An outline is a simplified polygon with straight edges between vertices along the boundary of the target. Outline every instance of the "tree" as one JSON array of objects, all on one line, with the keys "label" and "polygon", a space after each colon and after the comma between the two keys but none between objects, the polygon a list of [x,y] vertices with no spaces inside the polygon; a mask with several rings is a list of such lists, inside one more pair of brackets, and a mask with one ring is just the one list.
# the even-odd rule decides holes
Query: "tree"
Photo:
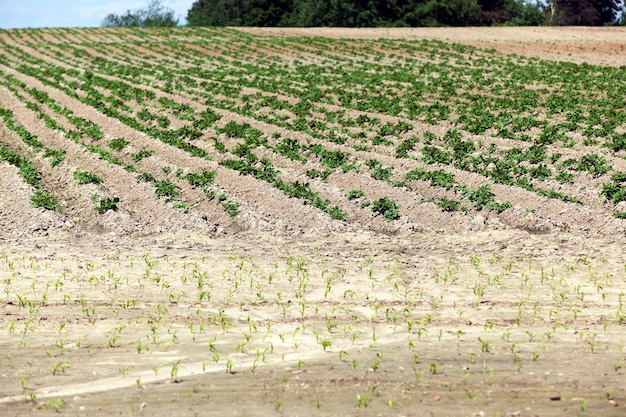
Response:
[{"label": "tree", "polygon": [[243,0],[198,0],[193,3],[191,9],[188,10],[187,17],[188,25],[193,26],[241,26],[243,21]]},{"label": "tree", "polygon": [[553,22],[559,25],[569,25],[598,26],[617,23],[618,18],[623,6],[623,0],[551,0],[550,5],[554,15]]},{"label": "tree", "polygon": [[179,20],[174,17],[174,11],[162,5],[160,0],[152,0],[150,4],[146,7],[137,9],[133,11],[129,10],[123,15],[111,14],[107,15],[100,25],[104,27],[131,27],[135,26],[150,27],[173,27],[178,25]]},{"label": "tree", "polygon": [[538,26],[543,24],[546,22],[547,6],[539,0],[534,3],[527,1],[521,0],[517,2],[519,6],[514,13],[513,17],[508,24],[520,26]]},{"label": "tree", "polygon": [[188,11],[187,18],[189,26],[281,26],[286,25],[289,18],[292,14],[292,0],[196,0]]},{"label": "tree", "polygon": [[444,26],[539,25],[543,24],[576,25],[592,25],[615,24],[619,21],[618,14],[626,0],[352,0],[196,0],[188,12],[187,20],[191,26],[283,26],[306,27],[315,26],[338,27]]},{"label": "tree", "polygon": [[451,0],[443,2],[436,2],[435,13],[436,19],[440,24],[452,26],[466,26],[475,25],[478,23],[481,10],[480,6],[476,0]]},{"label": "tree", "polygon": [[480,18],[480,25],[496,25],[536,26],[544,23],[546,19],[546,10],[547,6],[539,0],[534,3],[530,0],[477,0],[481,9]]},{"label": "tree", "polygon": [[283,26],[282,22],[286,19],[291,12],[291,0],[244,0],[243,25],[244,26],[270,27]]},{"label": "tree", "polygon": [[328,15],[331,9],[331,3],[325,0],[294,0],[292,11],[287,17],[284,23],[288,26],[295,27],[315,27],[328,26],[329,22]]}]

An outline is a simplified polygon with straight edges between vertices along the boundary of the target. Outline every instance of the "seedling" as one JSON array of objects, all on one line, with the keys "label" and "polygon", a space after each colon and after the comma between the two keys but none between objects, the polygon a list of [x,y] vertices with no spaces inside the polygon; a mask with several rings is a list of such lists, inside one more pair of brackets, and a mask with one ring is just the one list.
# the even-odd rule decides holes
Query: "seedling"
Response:
[{"label": "seedling", "polygon": [[429,372],[434,375],[438,373],[438,367],[436,363],[432,362],[429,366]]},{"label": "seedling", "polygon": [[45,408],[46,410],[53,409],[57,412],[60,412],[61,407],[62,407],[67,404],[66,403],[63,399],[59,399],[55,400],[49,400],[45,402]]},{"label": "seedling", "polygon": [[326,349],[332,346],[332,341],[329,339],[326,338],[322,340],[321,343],[324,351],[328,350]]},{"label": "seedling", "polygon": [[478,340],[481,344],[481,352],[484,353],[489,353],[489,350],[490,342],[483,340],[479,337]]},{"label": "seedling", "polygon": [[63,361],[59,361],[52,367],[51,371],[53,376],[56,376],[59,372],[61,373],[65,373],[65,371],[69,368],[69,364],[68,363]]},{"label": "seedling", "polygon": [[357,406],[358,408],[365,407],[365,408],[368,407],[370,399],[370,398],[367,397],[360,394],[357,394]]},{"label": "seedling", "polygon": [[170,375],[172,379],[176,380],[177,378],[179,368],[178,367],[181,361],[180,359],[178,360],[172,364],[172,369],[171,367]]},{"label": "seedling", "polygon": [[284,402],[284,400],[277,396],[273,404],[276,411],[279,411]]},{"label": "seedling", "polygon": [[126,376],[128,372],[132,367],[133,366],[120,366],[120,368],[119,369],[122,376],[122,377],[126,377]]},{"label": "seedling", "polygon": [[316,408],[319,410],[324,400],[324,396],[322,395],[316,399]]}]

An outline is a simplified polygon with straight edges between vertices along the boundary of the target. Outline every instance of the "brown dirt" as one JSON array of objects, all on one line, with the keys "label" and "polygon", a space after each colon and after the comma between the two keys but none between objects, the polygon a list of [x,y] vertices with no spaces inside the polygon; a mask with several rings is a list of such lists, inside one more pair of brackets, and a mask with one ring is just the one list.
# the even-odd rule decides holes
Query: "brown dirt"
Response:
[{"label": "brown dirt", "polygon": [[477,28],[398,28],[388,29],[384,28],[363,30],[350,28],[320,28],[314,29],[292,28],[238,28],[247,33],[272,36],[313,36],[354,39],[434,39],[476,46],[481,48],[492,49],[505,53],[578,63],[586,62],[590,64],[618,66],[626,65],[626,56],[623,51],[626,46],[625,27],[541,27]]},{"label": "brown dirt", "polygon": [[[402,207],[402,219],[390,223],[359,207],[363,199],[339,203],[349,216],[346,222],[331,221],[326,214],[296,199],[288,199],[269,185],[216,164],[224,157],[209,145],[214,130],[197,140],[213,160],[201,160],[156,141],[58,90],[14,69],[19,58],[0,66],[0,71],[42,91],[74,113],[102,127],[105,142],[121,136],[131,144],[116,156],[126,159],[140,148],[154,150],[154,155],[135,164],[141,171],[163,176],[163,167],[188,171],[214,170],[218,173],[213,190],[240,204],[241,215],[231,219],[218,203],[168,174],[178,184],[186,210],[154,197],[154,189],[120,166],[112,166],[47,126],[8,89],[0,85],[0,105],[13,111],[16,122],[28,127],[44,145],[66,151],[62,167],[51,168],[48,157],[31,153],[45,184],[60,198],[63,211],[53,212],[30,208],[31,187],[22,182],[16,167],[0,162],[0,299],[0,416],[40,415],[56,410],[65,415],[310,415],[501,416],[626,415],[626,404],[623,291],[626,285],[625,229],[598,197],[600,183],[581,175],[573,189],[587,205],[580,207],[500,185],[492,188],[498,200],[514,204],[501,215],[477,211],[444,213],[434,204],[419,203],[426,186],[415,183],[412,194],[355,172],[333,173],[328,182],[307,179],[299,162],[276,158],[284,179],[309,181],[313,190],[336,202],[348,189],[362,189],[371,200],[388,195]],[[623,28],[305,29],[245,29],[237,29],[266,36],[319,36],[353,38],[438,39],[542,58],[618,66],[626,64],[622,49],[626,41]],[[68,69],[89,62],[64,51],[58,58],[34,45],[22,46],[28,53]],[[224,110],[215,110],[226,120],[245,122],[267,134],[298,135],[277,126]],[[374,150],[378,161],[400,173],[421,166],[416,160],[398,160],[384,148]],[[76,32],[71,38],[115,42],[129,35],[107,30]],[[94,194],[120,197],[119,210],[97,215],[91,198]],[[103,184],[76,186],[72,171],[89,170],[104,179]],[[18,152],[23,148],[18,136],[1,124],[0,144]],[[460,182],[477,188],[485,178],[450,168]],[[201,111],[205,106],[186,95],[175,96],[153,88],[158,97],[174,98]],[[0,33],[11,45],[33,40],[31,35],[12,30],[13,37]],[[415,123],[415,131],[445,132],[447,128]],[[503,139],[483,138],[501,147],[521,146]],[[325,143],[329,150],[349,150],[362,159],[351,146]],[[170,59],[176,51],[155,46],[157,51]],[[565,157],[581,157],[583,151],[573,147]],[[615,157],[611,163],[626,171],[625,162]],[[40,111],[53,117],[54,110],[43,104]],[[304,142],[317,143],[315,137],[296,137]],[[305,169],[323,168],[309,162]]]}]

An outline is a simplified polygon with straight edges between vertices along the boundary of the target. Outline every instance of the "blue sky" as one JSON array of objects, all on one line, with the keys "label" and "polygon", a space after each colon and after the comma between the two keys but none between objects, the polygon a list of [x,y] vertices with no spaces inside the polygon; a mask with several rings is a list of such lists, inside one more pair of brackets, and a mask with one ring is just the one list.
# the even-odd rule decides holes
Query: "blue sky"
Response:
[{"label": "blue sky", "polygon": [[[104,18],[111,13],[123,14],[128,10],[134,10],[148,5],[151,0],[84,0],[80,1],[74,0],[0,0],[0,28],[4,29],[36,27],[98,27]],[[194,0],[162,0],[161,4],[173,10],[178,18],[180,23],[184,25],[186,15]]]}]

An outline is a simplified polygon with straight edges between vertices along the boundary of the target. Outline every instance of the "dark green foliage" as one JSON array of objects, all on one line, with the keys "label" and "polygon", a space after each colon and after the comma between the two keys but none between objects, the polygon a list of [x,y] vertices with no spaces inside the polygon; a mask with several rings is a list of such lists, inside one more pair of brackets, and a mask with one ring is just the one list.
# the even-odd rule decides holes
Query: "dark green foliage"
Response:
[{"label": "dark green foliage", "polygon": [[26,183],[36,188],[41,188],[41,180],[39,174],[36,169],[34,165],[25,158],[14,153],[1,146],[0,147],[0,160],[4,160],[13,165],[19,168],[20,174]]},{"label": "dark green foliage", "polygon": [[365,194],[363,191],[359,190],[350,190],[346,195],[346,197],[350,200],[358,198],[365,196]]},{"label": "dark green foliage", "polygon": [[339,151],[330,151],[326,150],[323,146],[319,145],[314,145],[310,147],[310,151],[315,154],[321,158],[321,164],[326,167],[333,169],[344,166],[349,163],[350,154],[345,152]]},{"label": "dark green foliage", "polygon": [[619,183],[626,182],[626,173],[622,172],[617,172],[613,174],[612,174],[610,178],[614,181]]},{"label": "dark green foliage", "polygon": [[9,129],[15,132],[20,138],[23,142],[39,151],[43,148],[43,144],[32,134],[26,130],[23,126],[17,124],[13,117],[13,111],[0,107],[0,116]]},{"label": "dark green foliage", "polygon": [[[538,195],[543,196],[550,198],[557,199],[570,203],[583,204],[579,198],[571,196],[568,196],[558,192],[552,188],[550,189],[538,189],[534,190]],[[532,190],[532,187],[528,188]]]},{"label": "dark green foliage", "polygon": [[109,210],[117,211],[118,210],[117,203],[119,203],[120,199],[116,197],[112,198],[101,198],[98,205],[93,209],[96,211],[100,214],[102,214]]},{"label": "dark green foliage", "polygon": [[168,118],[163,116],[159,116],[157,119],[157,122],[158,126],[165,129],[165,128],[169,127],[170,123],[171,123],[169,119]]},{"label": "dark green foliage", "polygon": [[540,3],[533,3],[521,0],[482,1],[472,0],[408,0],[404,1],[390,0],[336,0],[332,1],[322,0],[196,0],[188,11],[187,19],[190,26],[244,26],[345,27],[436,26],[461,26],[503,24],[514,25],[540,25],[544,20],[545,12]]},{"label": "dark green foliage", "polygon": [[296,139],[286,138],[274,149],[279,153],[293,160],[304,162],[307,160],[301,155],[301,145]]},{"label": "dark green foliage", "polygon": [[603,196],[613,203],[618,203],[622,201],[626,201],[626,187],[620,183],[622,181],[613,181],[615,182],[603,184],[602,189],[600,196]]},{"label": "dark green foliage", "polygon": [[147,109],[140,110],[137,114],[138,119],[144,121],[153,120],[157,118],[156,116],[150,113]]},{"label": "dark green foliage", "polygon": [[385,138],[385,137],[378,135],[372,139],[372,144],[375,145],[393,146],[393,142],[388,139]]},{"label": "dark green foliage", "polygon": [[480,23],[488,26],[495,25],[537,26],[543,24],[546,18],[545,3],[525,1],[497,0],[478,0],[478,3],[481,8],[480,19]]},{"label": "dark green foliage", "polygon": [[372,169],[371,173],[371,177],[377,180],[382,180],[386,181],[390,179],[392,174],[393,168],[394,167],[384,167],[381,165]]},{"label": "dark green foliage", "polygon": [[50,163],[52,167],[54,167],[62,163],[64,160],[66,153],[65,151],[61,150],[46,149],[44,153],[44,157],[50,157],[52,158]]},{"label": "dark green foliage", "polygon": [[253,26],[257,27],[262,26],[266,26],[270,27],[281,26],[281,23],[285,17],[291,10],[291,0],[243,0],[244,8],[242,26]]},{"label": "dark green foliage", "polygon": [[616,23],[617,16],[622,10],[623,3],[619,0],[562,0],[557,2],[556,10],[555,23],[559,25],[574,26],[599,26]]},{"label": "dark green foliage", "polygon": [[488,203],[485,207],[490,210],[497,211],[495,212],[500,213],[505,210],[513,206],[512,205],[509,201],[507,201],[502,203],[492,202]]},{"label": "dark green foliage", "polygon": [[414,136],[410,138],[403,141],[396,149],[396,157],[399,158],[407,158],[408,156],[408,152],[414,149],[415,145],[419,142],[418,136]]},{"label": "dark green foliage", "polygon": [[422,168],[418,168],[409,172],[405,175],[405,179],[410,180],[414,179],[419,180],[425,181],[430,180],[432,184],[442,187],[446,189],[450,189],[454,187],[455,181],[454,174],[448,173],[443,170],[431,171],[427,171]]},{"label": "dark green foliage", "polygon": [[569,173],[570,172],[560,171],[555,177],[555,179],[561,183],[572,184],[573,184],[573,174]]},{"label": "dark green foliage", "polygon": [[195,120],[193,124],[195,128],[202,130],[207,128],[213,125],[217,121],[221,119],[221,116],[209,109],[199,114],[200,118],[199,120]]},{"label": "dark green foliage", "polygon": [[36,208],[42,208],[46,210],[59,211],[61,210],[58,200],[54,198],[53,193],[40,190],[37,190],[34,195],[30,195],[31,205]]},{"label": "dark green foliage", "polygon": [[187,21],[190,26],[241,26],[243,22],[243,6],[244,0],[196,0],[187,13]]},{"label": "dark green foliage", "polygon": [[626,211],[616,211],[613,216],[616,218],[621,219],[626,219]]},{"label": "dark green foliage", "polygon": [[216,129],[217,132],[224,134],[230,137],[243,139],[245,143],[239,143],[236,148],[232,152],[238,156],[245,156],[250,154],[250,150],[263,145],[267,145],[267,138],[263,136],[261,131],[252,127],[248,123],[240,124],[230,120],[223,128]]},{"label": "dark green foliage", "polygon": [[178,190],[179,187],[175,184],[167,180],[160,180],[154,182],[156,188],[155,193],[158,197],[166,197],[166,201],[169,201],[177,199],[179,195]]},{"label": "dark green foliage", "polygon": [[382,136],[394,136],[399,134],[404,133],[413,129],[413,126],[407,123],[403,122],[399,122],[395,124],[389,122],[379,128],[379,134]]},{"label": "dark green foliage", "polygon": [[598,155],[590,154],[591,155],[586,155],[581,158],[576,167],[576,171],[586,171],[593,175],[594,177],[598,177],[610,171],[611,170],[611,166],[606,159]]},{"label": "dark green foliage", "polygon": [[78,170],[73,173],[74,177],[77,181],[79,185],[87,184],[91,183],[95,184],[99,184],[103,182],[102,181],[97,175],[84,171]]},{"label": "dark green foliage", "polygon": [[443,197],[437,204],[443,211],[448,212],[455,211],[459,210],[460,204],[459,202]]},{"label": "dark green foliage", "polygon": [[216,171],[204,171],[200,174],[196,173],[190,173],[185,176],[185,178],[192,187],[198,187],[206,190],[214,181],[217,175]]},{"label": "dark green foliage", "polygon": [[535,167],[529,169],[529,175],[533,178],[540,180],[544,180],[551,177],[552,173],[550,169],[544,164],[540,164],[539,166]]},{"label": "dark green foliage", "polygon": [[348,217],[337,207],[329,207],[330,201],[321,198],[318,193],[312,191],[308,183],[302,183],[298,181],[294,183],[289,183],[282,181],[279,177],[279,171],[274,168],[269,160],[264,158],[260,160],[254,155],[250,153],[246,153],[240,156],[244,158],[236,160],[230,159],[222,161],[220,164],[228,168],[237,170],[243,175],[251,175],[270,184],[292,198],[300,198],[310,202],[311,205],[329,214],[334,219],[344,219]]},{"label": "dark green foliage", "polygon": [[115,150],[120,151],[130,144],[131,143],[122,138],[117,138],[112,140],[107,144],[110,148]]},{"label": "dark green foliage", "polygon": [[138,180],[146,182],[152,182],[152,183],[156,182],[156,180],[154,176],[152,174],[148,173],[143,173],[137,176],[137,178]]},{"label": "dark green foliage", "polygon": [[90,151],[95,153],[99,155],[99,158],[104,160],[110,163],[118,165],[123,165],[124,161],[122,159],[115,157],[109,152],[105,150],[100,148],[99,146],[89,145],[88,144],[87,149]]},{"label": "dark green foliage", "polygon": [[448,165],[452,162],[452,157],[446,152],[437,147],[433,146],[425,146],[421,149],[424,156],[423,161],[428,164],[439,163]]},{"label": "dark green foliage", "polygon": [[399,208],[395,202],[387,197],[385,197],[380,199],[373,202],[371,208],[374,213],[380,214],[388,221],[399,219],[400,215],[398,211]]},{"label": "dark green foliage", "polygon": [[616,152],[623,150],[626,150],[626,133],[616,133],[611,135],[610,139],[606,141],[605,146]]},{"label": "dark green foliage", "polygon": [[313,170],[308,170],[304,173],[311,179],[320,178],[324,181],[328,181],[327,180],[332,171],[330,170],[318,171],[320,170],[311,169]]},{"label": "dark green foliage", "polygon": [[151,156],[154,154],[154,151],[150,150],[140,150],[133,155],[132,158],[134,162],[137,162],[144,158]]},{"label": "dark green foliage", "polygon": [[347,220],[347,214],[342,211],[338,206],[334,206],[334,207],[327,209],[327,212],[333,220]]},{"label": "dark green foliage", "polygon": [[241,204],[232,202],[226,201],[225,199],[220,201],[220,203],[224,208],[224,210],[232,217],[236,217],[239,213],[239,209],[240,205]]},{"label": "dark green foliage", "polygon": [[488,204],[494,201],[495,195],[491,192],[490,185],[489,184],[482,186],[475,190],[467,189],[462,190],[469,201],[473,202],[477,210],[481,210],[483,208]]},{"label": "dark green foliage", "polygon": [[475,190],[473,190],[463,186],[458,187],[468,200],[472,202],[477,210],[482,210],[483,208],[496,211],[499,213],[512,206],[510,202],[498,203],[495,200],[495,196],[491,191],[491,184],[486,184]]},{"label": "dark green foliage", "polygon": [[174,11],[162,5],[160,0],[153,0],[145,7],[131,11],[127,10],[126,14],[120,15],[113,13],[107,15],[100,25],[104,27],[173,27],[178,25],[178,18],[175,18]]},{"label": "dark green foliage", "polygon": [[442,140],[453,150],[453,159],[457,160],[462,160],[472,153],[476,150],[474,143],[471,141],[466,141],[462,140],[462,135],[460,131],[454,129],[448,131]]},{"label": "dark green foliage", "polygon": [[439,25],[448,26],[463,26],[476,25],[479,21],[481,9],[476,0],[458,0],[438,1],[432,0],[426,2],[427,7],[421,10],[432,11],[434,17]]},{"label": "dark green foliage", "polygon": [[87,125],[82,130],[82,131],[85,135],[95,140],[97,140],[101,139],[105,136],[97,125],[89,124]]}]

